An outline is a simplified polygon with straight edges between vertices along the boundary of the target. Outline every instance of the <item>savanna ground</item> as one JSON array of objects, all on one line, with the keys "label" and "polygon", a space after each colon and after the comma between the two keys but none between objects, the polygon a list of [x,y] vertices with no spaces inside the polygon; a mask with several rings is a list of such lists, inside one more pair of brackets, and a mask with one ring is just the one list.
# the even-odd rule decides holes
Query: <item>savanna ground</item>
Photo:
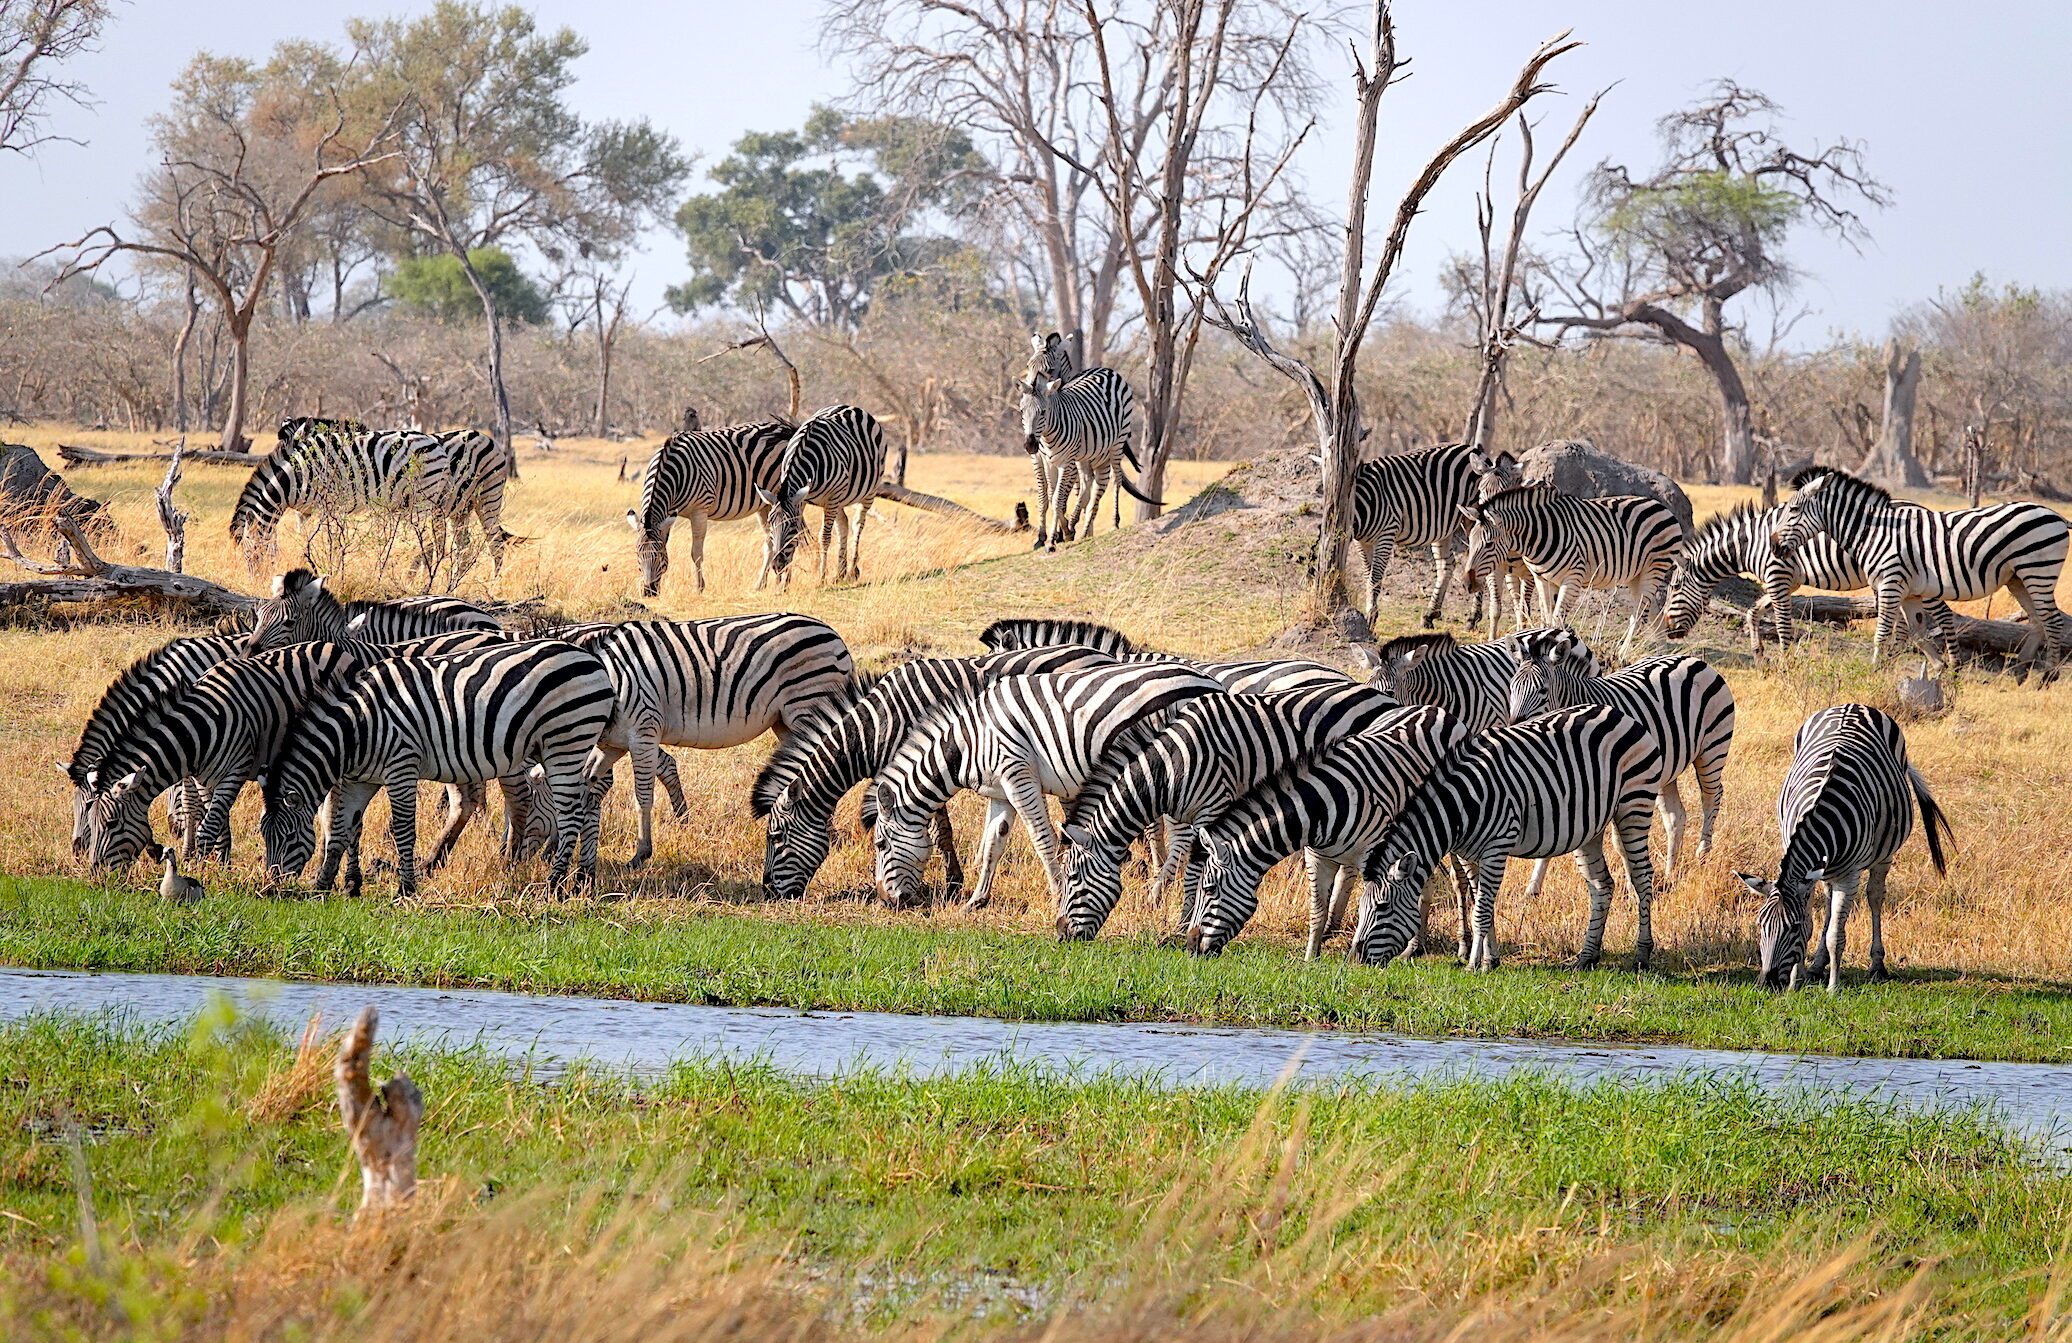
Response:
[{"label": "savanna ground", "polygon": [[[222,1023],[184,1035],[47,1020],[0,1028],[0,1317],[15,1336],[414,1338],[767,1336],[1427,1337],[1861,1338],[2059,1336],[2067,1184],[1979,1118],[1784,1104],[1711,1083],[1580,1092],[1537,1082],[1311,1091],[1275,1100],[1031,1074],[806,1083],[721,1065],[690,1065],[659,1081],[580,1072],[542,1086],[478,1057],[407,1055],[428,1096],[425,1196],[408,1216],[348,1230],[335,1211],[351,1201],[320,1057]],[[258,897],[254,802],[238,827],[238,861],[195,910],[168,910],[131,879],[77,881],[60,760],[105,682],[173,628],[142,622],[0,630],[0,873],[0,963],[284,974],[689,999],[1067,1018],[1170,1017],[2004,1058],[2061,1058],[2067,1010],[2067,693],[1967,674],[1948,717],[1908,729],[1914,755],[1959,828],[1951,879],[1936,879],[1915,842],[1895,870],[1887,939],[1899,983],[1780,999],[1750,986],[1752,908],[1729,870],[1775,866],[1773,800],[1799,720],[1840,699],[1890,704],[1895,668],[1870,671],[1864,634],[1820,632],[1791,660],[1758,670],[1719,624],[1694,640],[1728,671],[1741,711],[1718,847],[1657,900],[1657,974],[1563,972],[1583,924],[1581,885],[1565,865],[1531,905],[1515,877],[1498,917],[1507,968],[1470,977],[1439,957],[1383,970],[1298,960],[1305,896],[1283,873],[1232,953],[1204,963],[1162,940],[1171,916],[1127,897],[1100,944],[1058,947],[1038,866],[1017,839],[992,910],[892,914],[870,906],[868,845],[839,845],[803,907],[760,903],[761,840],[744,800],[763,747],[682,758],[693,821],[660,821],[658,861],[635,875],[612,866],[632,845],[625,793],[609,803],[599,899],[547,903],[534,870],[506,873],[483,833],[406,908],[375,883],[359,902]],[[761,541],[751,522],[714,528],[703,596],[692,589],[685,537],[654,614],[683,618],[785,607],[830,619],[866,667],[914,650],[962,654],[995,616],[1060,612],[1112,622],[1151,645],[1197,655],[1259,648],[1296,616],[1301,547],[1249,537],[1243,509],[1149,539],[1138,531],[1031,558],[1026,544],[883,503],[868,533],[862,586],[822,589],[807,563],[788,593],[751,592]],[[564,441],[551,457],[526,456],[505,517],[530,543],[464,595],[542,600],[571,618],[631,614],[636,572],[623,516],[645,446]],[[195,465],[182,488],[193,572],[254,588],[222,531],[242,472]],[[1022,458],[916,456],[909,484],[1000,517],[1029,492]],[[154,554],[150,465],[74,474]],[[1412,630],[1424,564],[1400,564],[1377,629]],[[364,543],[337,567],[345,596],[386,592]],[[20,438],[124,446],[125,437],[44,429]],[[1208,483],[1220,466],[1182,462],[1172,494]],[[1631,904],[1621,898],[1609,947],[1631,946]],[[1739,496],[1695,489],[1701,515]]]}]

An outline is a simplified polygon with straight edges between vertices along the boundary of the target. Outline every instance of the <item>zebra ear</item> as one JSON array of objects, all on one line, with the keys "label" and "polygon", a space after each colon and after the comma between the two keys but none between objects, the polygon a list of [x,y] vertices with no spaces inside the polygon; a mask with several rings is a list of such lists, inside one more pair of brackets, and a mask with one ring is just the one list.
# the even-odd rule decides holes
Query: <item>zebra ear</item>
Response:
[{"label": "zebra ear", "polygon": [[1479,448],[1469,450],[1466,460],[1470,469],[1478,474],[1489,474],[1493,469],[1493,464],[1487,455]]},{"label": "zebra ear", "polygon": [[97,788],[98,784],[99,772],[98,768],[87,770],[84,776],[84,780],[89,788]]},{"label": "zebra ear", "polygon": [[1410,880],[1413,870],[1412,865],[1416,860],[1416,855],[1412,853],[1400,856],[1394,861],[1383,875],[1382,880],[1389,883],[1400,882]]},{"label": "zebra ear", "polygon": [[1094,839],[1092,833],[1084,828],[1076,825],[1066,825],[1061,827],[1060,832],[1067,842],[1076,846],[1084,847],[1090,845]]},{"label": "zebra ear", "polygon": [[66,762],[62,761],[53,762],[60,772],[66,775],[69,780],[70,777],[70,767]]},{"label": "zebra ear", "polygon": [[286,588],[287,574],[276,574],[273,580],[271,588],[272,595],[276,600],[286,596]]},{"label": "zebra ear", "polygon": [[629,508],[625,515],[626,523],[636,531],[640,530],[640,523],[635,510]]},{"label": "zebra ear", "polygon": [[1805,879],[1809,888],[1813,884],[1825,880],[1825,868],[1819,868],[1809,871],[1806,875]]},{"label": "zebra ear", "polygon": [[1772,883],[1756,874],[1736,870],[1733,874],[1743,885],[1756,894],[1767,898],[1775,892]]},{"label": "zebra ear", "polygon": [[1492,464],[1493,468],[1500,471],[1509,471],[1515,469],[1518,465],[1516,457],[1508,451],[1497,455]]},{"label": "zebra ear", "polygon": [[1377,647],[1358,642],[1351,644],[1351,650],[1356,661],[1368,670],[1379,670],[1383,664]]},{"label": "zebra ear", "polygon": [[1482,515],[1478,506],[1466,503],[1458,505],[1460,516],[1470,525],[1479,525],[1482,521]]},{"label": "zebra ear", "polygon": [[[756,496],[765,504],[773,507],[777,505],[778,501],[775,495],[759,484],[755,489]],[[632,513],[629,509],[629,519]]]},{"label": "zebra ear", "polygon": [[119,779],[106,790],[106,796],[111,799],[120,798],[135,786],[139,780],[141,771],[137,770],[130,773]]}]

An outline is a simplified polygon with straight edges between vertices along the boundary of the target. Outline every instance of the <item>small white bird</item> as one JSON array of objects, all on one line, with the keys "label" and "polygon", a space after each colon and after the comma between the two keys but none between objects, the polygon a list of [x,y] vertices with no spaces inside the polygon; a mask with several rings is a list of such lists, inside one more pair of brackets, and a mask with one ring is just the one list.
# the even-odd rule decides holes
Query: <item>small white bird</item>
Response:
[{"label": "small white bird", "polygon": [[163,853],[165,872],[159,887],[160,894],[168,901],[176,903],[190,903],[201,900],[206,892],[201,880],[180,873],[174,848],[167,846]]}]

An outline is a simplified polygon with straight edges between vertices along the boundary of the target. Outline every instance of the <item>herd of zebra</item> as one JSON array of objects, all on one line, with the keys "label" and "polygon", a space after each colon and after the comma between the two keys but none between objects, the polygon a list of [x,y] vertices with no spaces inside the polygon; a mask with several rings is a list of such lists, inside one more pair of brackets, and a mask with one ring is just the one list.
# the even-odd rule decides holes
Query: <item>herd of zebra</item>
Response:
[{"label": "herd of zebra", "polygon": [[[653,852],[653,785],[659,777],[680,821],[690,819],[668,747],[725,748],[774,732],[779,743],[750,789],[750,810],[766,824],[763,884],[772,898],[800,899],[832,850],[838,803],[863,783],[879,898],[900,908],[921,903],[930,852],[943,852],[946,898],[986,905],[1017,816],[1041,858],[1061,938],[1095,938],[1119,902],[1133,844],[1151,855],[1150,901],[1178,887],[1181,932],[1195,954],[1219,953],[1253,916],[1266,870],[1300,853],[1310,875],[1309,957],[1352,918],[1351,957],[1377,965],[1424,946],[1429,881],[1447,865],[1459,895],[1462,959],[1478,969],[1498,964],[1495,907],[1508,861],[1576,854],[1591,904],[1579,965],[1597,964],[1615,884],[1603,845],[1615,839],[1638,907],[1637,966],[1652,956],[1651,815],[1664,816],[1670,871],[1688,838],[1678,776],[1693,773],[1702,805],[1696,851],[1711,846],[1734,725],[1734,699],[1722,674],[1696,655],[1662,654],[1609,673],[1580,634],[1555,626],[1470,644],[1443,633],[1411,634],[1362,651],[1366,682],[1311,660],[1200,662],[1142,649],[1115,629],[1083,621],[1000,619],[980,635],[985,654],[913,660],[881,675],[859,675],[837,631],[795,613],[506,631],[488,612],[449,596],[342,603],[314,572],[286,572],[247,628],[169,642],[124,671],[95,708],[65,769],[75,791],[74,850],[107,870],[155,855],[152,802],[169,795],[173,840],[191,857],[229,859],[231,808],[248,782],[261,785],[264,864],[270,884],[297,879],[323,847],[315,886],[359,892],[361,822],[375,792],[388,794],[399,891],[410,896],[500,784],[507,858],[551,852],[551,890],[594,881],[601,809],[618,758],[630,755],[640,823],[633,867]],[[1885,874],[1919,809],[1938,868],[1946,825],[1891,718],[1848,704],[1813,715],[1801,731],[1778,811],[1787,842],[1776,880],[1742,876],[1760,895],[1761,979],[1779,987],[1822,972],[1838,988],[1846,926],[1860,885],[1871,909],[1871,974],[1884,975],[1881,919]],[[946,804],[967,789],[990,803],[968,887]],[[421,781],[446,785],[446,824],[420,867],[415,822]],[[1806,962],[1810,895],[1823,880],[1829,893],[1820,955]]]}]

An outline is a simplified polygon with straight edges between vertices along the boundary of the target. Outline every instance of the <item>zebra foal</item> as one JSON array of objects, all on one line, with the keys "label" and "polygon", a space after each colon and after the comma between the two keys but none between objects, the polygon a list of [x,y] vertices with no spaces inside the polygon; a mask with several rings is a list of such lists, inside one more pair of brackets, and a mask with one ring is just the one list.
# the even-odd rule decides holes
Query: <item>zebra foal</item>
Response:
[{"label": "zebra foal", "polygon": [[[829,548],[839,530],[840,548],[835,582],[858,581],[862,535],[884,472],[885,446],[880,423],[867,412],[855,406],[837,405],[820,410],[800,424],[783,450],[774,487],[756,487],[756,498],[768,508],[765,565],[756,585],[760,590],[774,572],[781,587],[789,584],[790,569],[803,528],[803,509],[808,503],[820,507],[824,516],[819,576],[825,582]],[[851,555],[852,533],[847,507],[857,506]]]},{"label": "zebra foal", "polygon": [[1501,620],[1503,597],[1498,565],[1507,556],[1516,555],[1531,576],[1545,624],[1559,624],[1571,588],[1623,589],[1634,607],[1620,654],[1627,656],[1643,619],[1651,619],[1683,547],[1681,522],[1665,504],[1647,495],[1586,499],[1561,493],[1548,485],[1522,485],[1499,492],[1481,503],[1460,505],[1460,514],[1470,526],[1469,571],[1484,595],[1493,637]]},{"label": "zebra foal", "polygon": [[[1766,988],[1798,988],[1803,975],[1826,973],[1829,992],[1839,992],[1847,922],[1860,889],[1870,910],[1870,979],[1887,979],[1882,920],[1886,880],[1893,858],[1912,830],[1917,803],[1931,859],[1938,873],[1945,872],[1950,826],[1918,769],[1909,763],[1904,734],[1893,718],[1870,706],[1845,704],[1818,711],[1807,719],[1795,737],[1793,760],[1778,798],[1777,817],[1785,848],[1776,880],[1738,871],[1735,877],[1761,898],[1757,919],[1760,949],[1759,980]],[[1824,933],[1815,959],[1807,963],[1808,901],[1814,885],[1825,881],[1828,895]]]},{"label": "zebra foal", "polygon": [[669,568],[668,538],[678,517],[688,521],[691,531],[691,556],[698,593],[706,590],[703,562],[708,525],[753,516],[766,523],[771,505],[763,497],[778,490],[783,451],[798,427],[779,419],[673,434],[658,447],[643,469],[638,507],[625,515],[635,535],[642,597],[655,597]]},{"label": "zebra foal", "polygon": [[1470,739],[1435,766],[1368,852],[1363,869],[1368,882],[1351,948],[1354,960],[1385,965],[1409,947],[1420,931],[1424,888],[1442,857],[1463,858],[1474,877],[1473,910],[1463,910],[1464,955],[1470,969],[1489,970],[1498,965],[1494,919],[1496,900],[1508,859],[1576,853],[1590,891],[1590,917],[1576,969],[1597,965],[1614,886],[1603,845],[1608,831],[1618,839],[1637,905],[1636,969],[1646,970],[1651,960],[1653,872],[1648,847],[1651,813],[1664,778],[1662,757],[1651,732],[1638,720],[1606,705],[1585,705],[1553,712]]}]

